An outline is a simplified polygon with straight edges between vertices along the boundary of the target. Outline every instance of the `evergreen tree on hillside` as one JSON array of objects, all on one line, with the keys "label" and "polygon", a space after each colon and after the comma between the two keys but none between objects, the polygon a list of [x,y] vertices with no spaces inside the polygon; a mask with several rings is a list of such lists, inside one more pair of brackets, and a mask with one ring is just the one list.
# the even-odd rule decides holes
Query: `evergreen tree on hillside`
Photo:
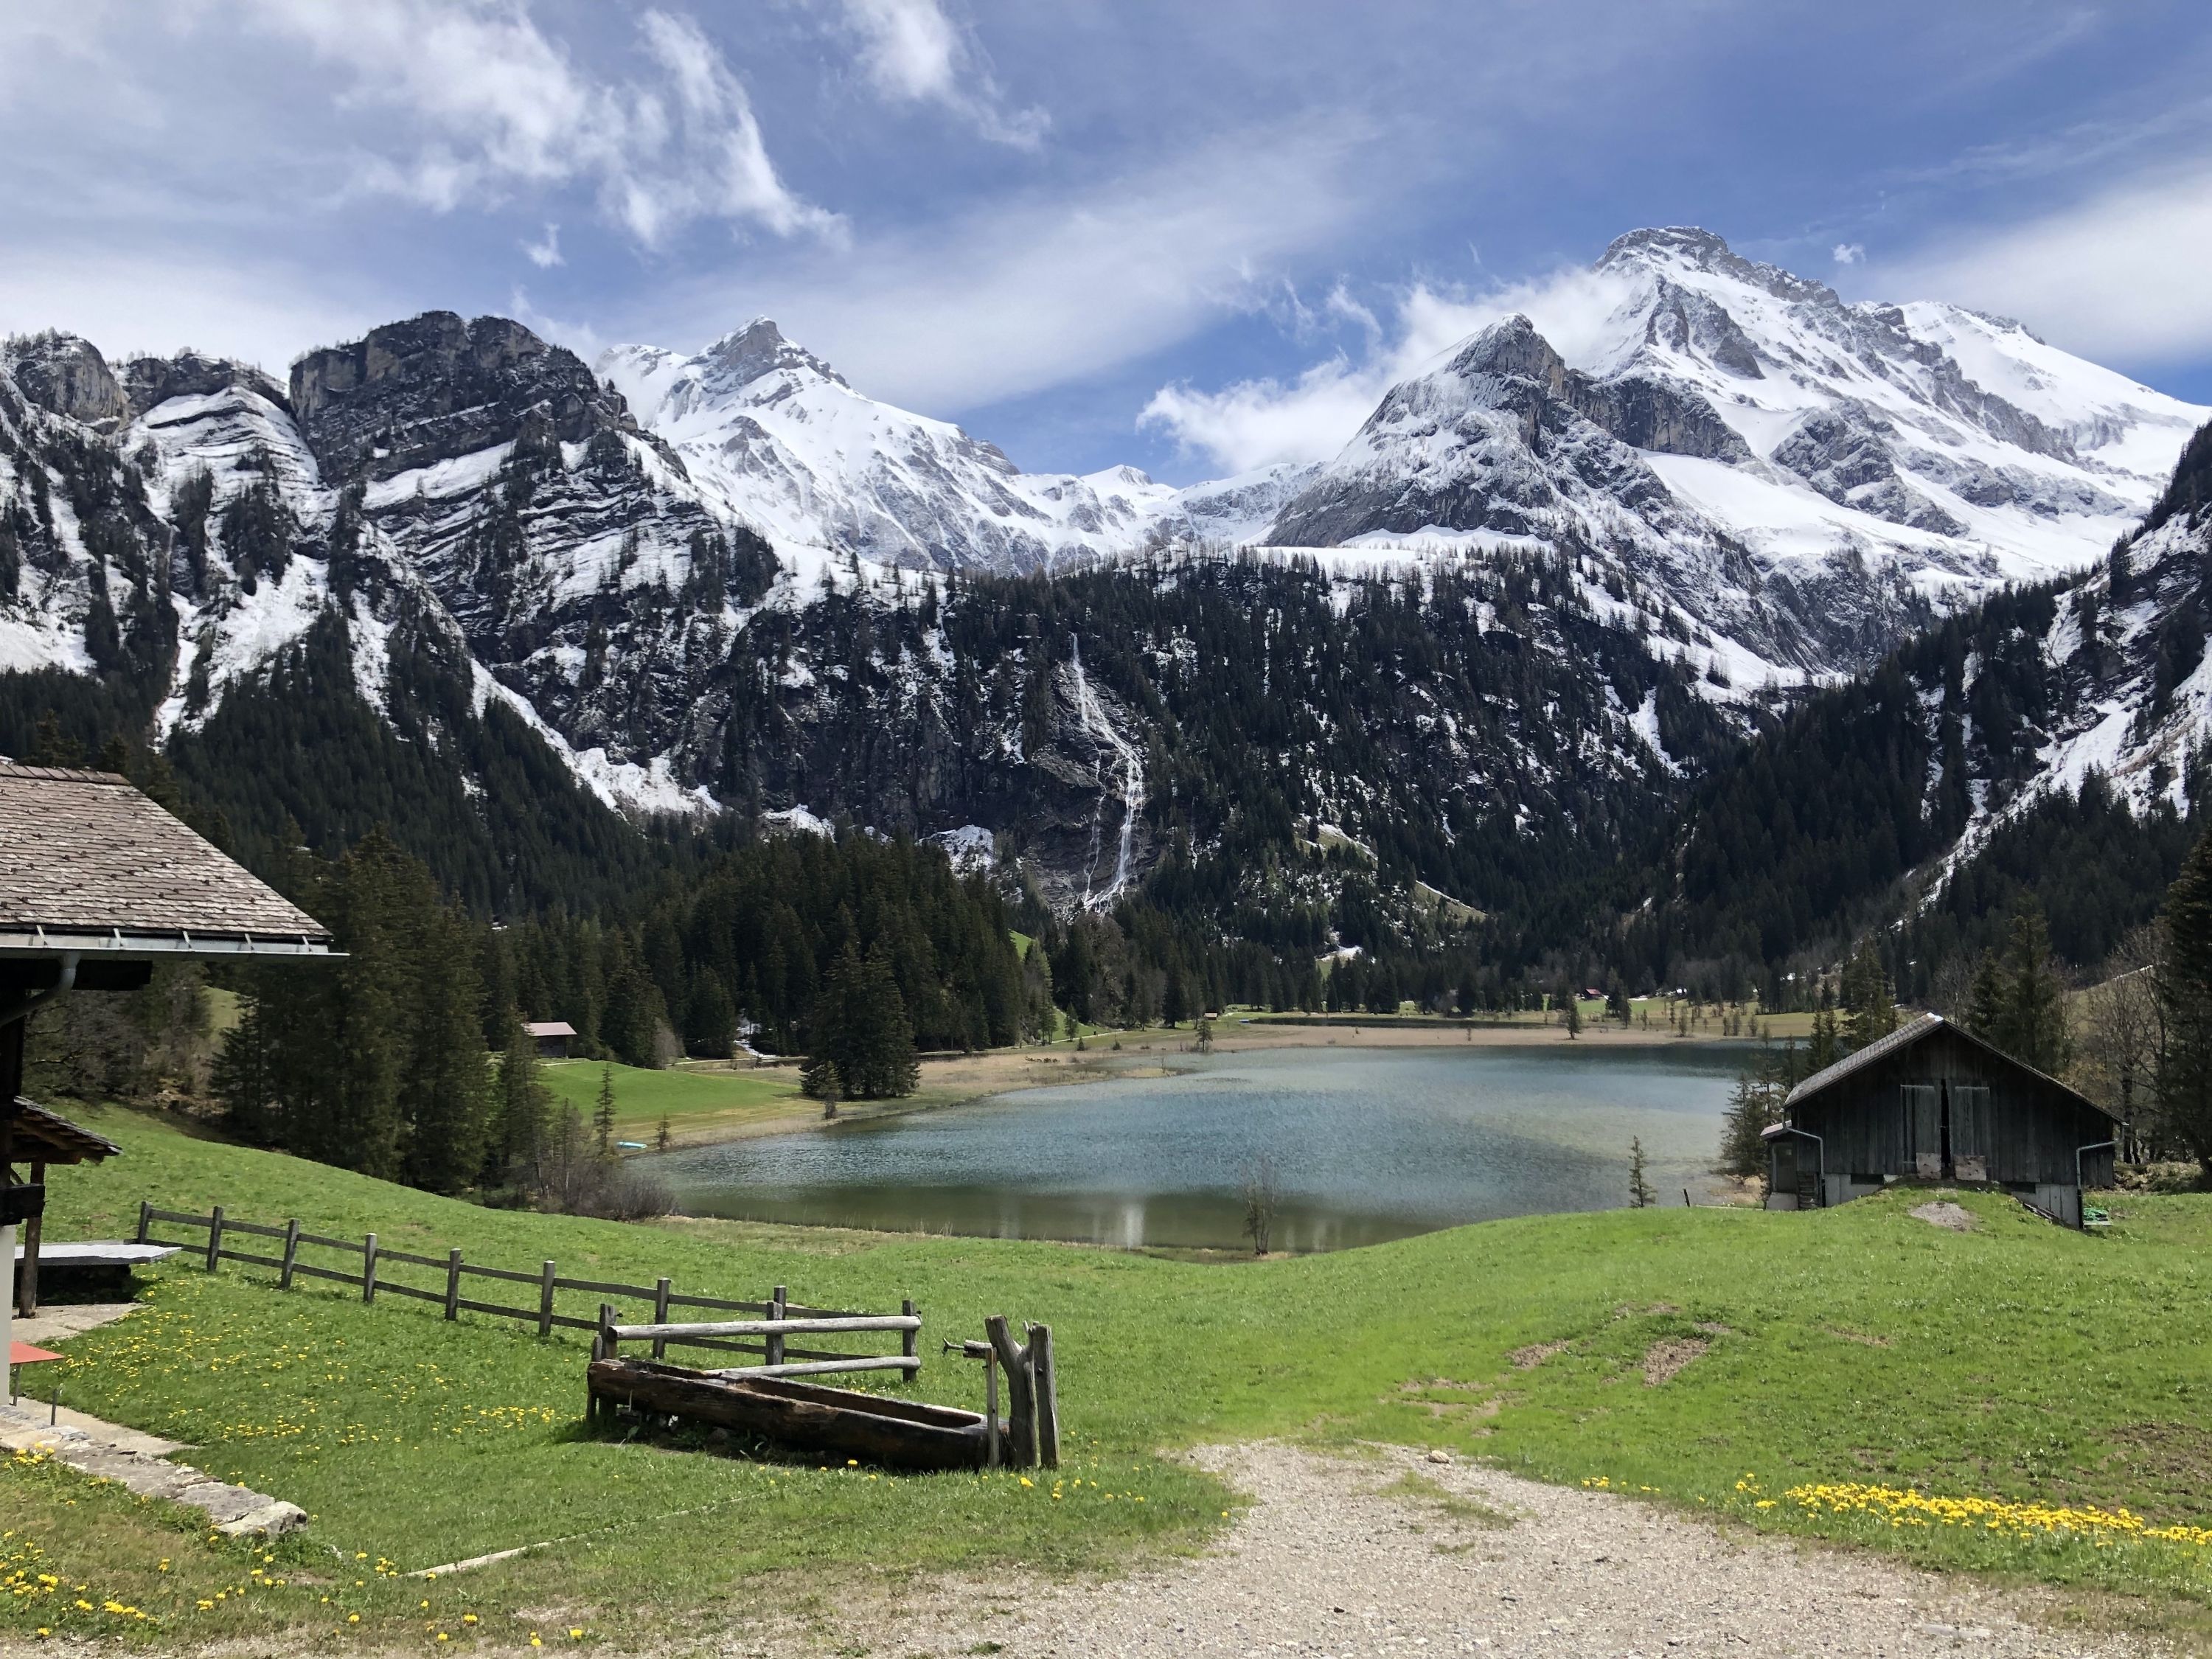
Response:
[{"label": "evergreen tree on hillside", "polygon": [[1825,1069],[1842,1057],[1843,1050],[1835,1011],[1831,1007],[1824,1007],[1815,1012],[1812,1025],[1808,1055],[1808,1074]]},{"label": "evergreen tree on hillside", "polygon": [[2063,990],[2041,911],[2030,906],[2014,915],[2003,951],[1986,952],[1976,973],[1970,1000],[1969,1028],[1978,1036],[2027,1064],[2054,1076],[2063,1069],[2071,1055],[2071,1036]]},{"label": "evergreen tree on hillside", "polygon": [[535,1042],[518,1020],[511,1018],[501,1058],[495,1114],[495,1129],[487,1171],[494,1176],[527,1177],[537,1168],[544,1150],[549,1130],[550,1092],[544,1085]]},{"label": "evergreen tree on hillside", "polygon": [[1846,1030],[1852,1048],[1862,1048],[1894,1030],[1898,1018],[1888,977],[1875,941],[1869,937],[1846,966],[1843,975],[1842,998],[1848,1017]]},{"label": "evergreen tree on hillside", "polygon": [[919,1079],[912,1031],[896,980],[879,948],[863,958],[849,940],[831,969],[810,1022],[809,1061],[802,1074],[802,1087],[817,1098],[879,1098],[911,1094]]},{"label": "evergreen tree on hillside", "polygon": [[2159,1068],[2158,1092],[2164,1127],[2197,1158],[2208,1181],[2212,1179],[2212,834],[2198,840],[2168,894],[2164,916],[2167,950],[2157,975],[2159,997],[2165,1018],[2166,1042]]},{"label": "evergreen tree on hillside", "polygon": [[615,1152],[616,1100],[611,1064],[603,1063],[602,1079],[596,1101],[592,1121],[599,1156],[603,1159],[612,1158]]},{"label": "evergreen tree on hillside", "polygon": [[476,1179],[483,1162],[489,1111],[476,949],[465,921],[441,903],[425,866],[374,830],[334,866],[307,860],[283,884],[333,932],[343,957],[331,963],[247,964],[240,972],[240,1019],[222,1042],[215,1072],[216,1094],[231,1123],[245,1134],[310,1158],[378,1176],[454,1191]]},{"label": "evergreen tree on hillside", "polygon": [[453,1193],[475,1183],[483,1172],[491,1127],[491,1094],[481,1018],[483,987],[470,930],[463,917],[440,908],[424,917],[415,948],[416,1011],[410,1023],[411,1042],[405,1062],[404,1104],[409,1121],[405,1176],[410,1183],[431,1191]]}]

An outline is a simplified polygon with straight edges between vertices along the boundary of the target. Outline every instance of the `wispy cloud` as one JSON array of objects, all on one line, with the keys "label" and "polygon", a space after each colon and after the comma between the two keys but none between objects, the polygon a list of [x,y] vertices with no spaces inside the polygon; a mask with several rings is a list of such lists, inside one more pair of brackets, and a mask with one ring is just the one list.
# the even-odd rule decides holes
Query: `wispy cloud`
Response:
[{"label": "wispy cloud", "polygon": [[860,66],[880,94],[895,102],[934,104],[958,114],[987,139],[1022,148],[1036,148],[1049,124],[1046,112],[1038,107],[1010,112],[986,60],[969,33],[956,23],[937,0],[842,0],[844,27],[859,43]]},{"label": "wispy cloud", "polygon": [[2136,177],[2043,216],[2002,228],[1948,239],[1916,257],[1873,269],[1867,278],[1893,295],[1939,297],[2016,317],[2057,343],[2079,354],[2139,362],[2199,356],[2212,349],[2212,290],[2202,274],[2212,265],[2212,156],[2202,156],[2187,165]]},{"label": "wispy cloud", "polygon": [[647,337],[665,342],[707,340],[747,316],[766,312],[872,395],[928,410],[960,410],[1073,381],[1145,356],[1257,301],[1283,270],[1376,211],[1378,198],[1359,187],[1356,163],[1364,128],[1312,116],[1293,129],[1233,134],[1153,169],[1079,193],[1043,192],[992,200],[984,209],[917,233],[857,239],[850,258],[788,258],[772,271],[694,285],[631,320]]},{"label": "wispy cloud", "polygon": [[549,222],[545,226],[543,237],[536,241],[524,241],[522,250],[533,264],[541,269],[547,269],[564,264],[565,261],[559,246],[559,225]]},{"label": "wispy cloud", "polygon": [[363,143],[356,181],[364,188],[402,196],[441,212],[471,203],[496,203],[518,187],[583,184],[593,189],[603,211],[649,247],[697,219],[757,225],[779,235],[841,234],[837,216],[794,194],[777,175],[745,90],[714,44],[692,21],[649,9],[638,17],[637,48],[648,74],[616,79],[579,65],[519,2],[458,6],[433,0],[357,0],[341,7],[314,0],[255,0],[235,15],[249,27],[299,46],[347,77],[337,95],[342,106],[379,109],[397,116],[386,144]]},{"label": "wispy cloud", "polygon": [[1838,242],[1832,251],[1832,258],[1838,265],[1849,266],[1863,262],[1866,257],[1865,249],[1863,244],[1853,242]]}]

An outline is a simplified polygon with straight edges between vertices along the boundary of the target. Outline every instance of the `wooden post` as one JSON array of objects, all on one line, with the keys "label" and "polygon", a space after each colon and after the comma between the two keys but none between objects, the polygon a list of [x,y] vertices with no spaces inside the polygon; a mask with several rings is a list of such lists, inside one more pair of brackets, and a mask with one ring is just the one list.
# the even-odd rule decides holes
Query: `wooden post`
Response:
[{"label": "wooden post", "polygon": [[205,1260],[205,1270],[212,1274],[217,1269],[223,1225],[224,1211],[222,1206],[218,1205],[212,1207],[210,1225],[210,1232]]},{"label": "wooden post", "polygon": [[149,1243],[151,1204],[149,1200],[142,1200],[139,1208],[139,1219],[135,1242],[142,1245]]},{"label": "wooden post", "polygon": [[[769,1334],[764,1339],[766,1364],[775,1365],[785,1363],[785,1339],[778,1334]],[[787,1286],[778,1285],[774,1290],[768,1317],[771,1320],[781,1321],[786,1317]]]},{"label": "wooden post", "polygon": [[1038,1460],[1042,1468],[1058,1468],[1059,1437],[1056,1398],[1056,1378],[1050,1327],[1033,1323],[1027,1328],[1035,1395],[1036,1431]]},{"label": "wooden post", "polygon": [[985,1358],[986,1370],[987,1440],[987,1468],[995,1468],[1000,1466],[1002,1459],[1000,1439],[1000,1390],[996,1349],[987,1349]]},{"label": "wooden post", "polygon": [[362,1285],[364,1304],[373,1304],[375,1297],[379,1261],[378,1237],[374,1231],[365,1235]]},{"label": "wooden post", "polygon": [[550,1336],[552,1328],[556,1267],[553,1260],[546,1260],[542,1263],[538,1322],[538,1334],[541,1338]]},{"label": "wooden post", "polygon": [[[918,1357],[919,1329],[908,1329],[901,1334],[902,1355],[910,1358]],[[918,1310],[915,1302],[910,1297],[902,1300],[902,1310],[903,1316],[909,1318],[918,1318]],[[917,1373],[911,1370],[907,1374],[909,1377]]]},{"label": "wooden post", "polygon": [[[654,1322],[657,1325],[668,1323],[672,1280],[668,1276],[661,1276],[656,1281]],[[665,1337],[655,1336],[653,1346],[653,1357],[656,1361],[665,1358],[666,1344]]]},{"label": "wooden post", "polygon": [[986,1326],[989,1343],[1005,1370],[1008,1399],[1008,1436],[1007,1462],[1015,1468],[1034,1467],[1036,1458],[1034,1383],[1029,1349],[1013,1343],[1006,1316],[995,1315],[988,1317]]},{"label": "wooden post", "polygon": [[459,1247],[453,1247],[449,1250],[447,1285],[444,1305],[444,1317],[448,1321],[457,1320],[462,1252]]},{"label": "wooden post", "polygon": [[[599,1328],[593,1339],[592,1358],[595,1360],[618,1358],[618,1340],[614,1334],[616,1310],[612,1304],[601,1303],[599,1312]],[[604,1403],[595,1397],[589,1400],[589,1416],[611,1416],[614,1408],[611,1399]]]},{"label": "wooden post", "polygon": [[[29,1216],[22,1230],[22,1259],[20,1289],[16,1302],[18,1314],[27,1319],[36,1314],[38,1304],[38,1279],[43,1213]],[[30,1166],[30,1182],[42,1185],[46,1176],[44,1163],[33,1162]]]},{"label": "wooden post", "polygon": [[280,1289],[288,1290],[292,1286],[299,1245],[300,1223],[296,1218],[288,1220],[280,1279]]}]

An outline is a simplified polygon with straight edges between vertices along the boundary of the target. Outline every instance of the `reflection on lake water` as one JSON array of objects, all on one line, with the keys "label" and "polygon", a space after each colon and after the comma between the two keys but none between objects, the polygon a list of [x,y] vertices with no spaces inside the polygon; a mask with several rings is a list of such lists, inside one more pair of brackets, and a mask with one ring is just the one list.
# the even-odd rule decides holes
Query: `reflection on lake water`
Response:
[{"label": "reflection on lake water", "polygon": [[1685,1045],[1636,1048],[1280,1049],[1175,1060],[1188,1067],[1175,1075],[1027,1091],[906,1116],[678,1151],[653,1160],[690,1214],[888,1230],[1083,1241],[1117,1246],[1240,1247],[1243,1184],[1259,1158],[1272,1162],[1281,1195],[1273,1241],[1277,1249],[1331,1250],[1505,1215],[1614,1207],[1626,1203],[1631,1138],[1642,1139],[1650,1180],[1665,1202],[1680,1204],[1685,1186],[1703,1201],[1740,1050]]}]

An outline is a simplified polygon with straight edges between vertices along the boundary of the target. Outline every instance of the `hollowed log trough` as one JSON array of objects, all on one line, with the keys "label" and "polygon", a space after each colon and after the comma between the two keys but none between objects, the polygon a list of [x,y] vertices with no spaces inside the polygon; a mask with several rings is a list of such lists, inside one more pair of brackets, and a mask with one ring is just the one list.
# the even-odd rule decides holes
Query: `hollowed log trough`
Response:
[{"label": "hollowed log trough", "polygon": [[[909,1470],[963,1470],[986,1468],[989,1434],[985,1414],[955,1407],[902,1400],[785,1378],[717,1376],[667,1364],[618,1358],[594,1359],[588,1367],[588,1391],[594,1413],[627,1406],[636,1411],[733,1431],[807,1453]],[[1001,1422],[1000,1435],[1010,1436],[1010,1425]]]}]

